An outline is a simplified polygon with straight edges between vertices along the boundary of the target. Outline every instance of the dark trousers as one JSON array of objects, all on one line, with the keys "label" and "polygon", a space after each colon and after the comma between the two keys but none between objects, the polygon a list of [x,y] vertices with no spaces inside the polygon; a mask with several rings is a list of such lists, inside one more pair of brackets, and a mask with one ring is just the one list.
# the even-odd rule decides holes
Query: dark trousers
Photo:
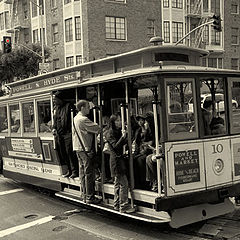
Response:
[{"label": "dark trousers", "polygon": [[146,189],[146,156],[145,154],[141,154],[139,155],[134,157],[134,172],[135,188],[142,189]]},{"label": "dark trousers", "polygon": [[94,196],[95,186],[94,182],[95,178],[94,169],[94,153],[88,153],[88,158],[84,152],[77,151],[76,153],[78,158],[79,164],[79,173],[81,188],[82,193],[85,198],[85,195],[87,199],[92,199]]},{"label": "dark trousers", "polygon": [[72,142],[72,137],[71,132],[70,134],[62,135],[58,135],[57,147],[56,151],[57,150],[60,160],[61,165],[67,165],[70,172],[71,173],[78,173],[78,163],[77,158],[73,151]]}]

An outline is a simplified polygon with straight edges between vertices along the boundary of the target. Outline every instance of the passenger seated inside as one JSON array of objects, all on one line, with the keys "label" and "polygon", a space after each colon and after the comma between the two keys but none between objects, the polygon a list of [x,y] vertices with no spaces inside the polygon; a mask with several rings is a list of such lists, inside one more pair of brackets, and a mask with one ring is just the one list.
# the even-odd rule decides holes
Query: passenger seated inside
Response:
[{"label": "passenger seated inside", "polygon": [[20,119],[16,119],[15,121],[12,121],[11,128],[11,132],[19,132],[20,128]]},{"label": "passenger seated inside", "polygon": [[43,116],[43,121],[44,122],[40,123],[39,131],[42,132],[47,133],[45,132],[49,132],[53,131],[51,129],[51,125],[52,123],[50,118],[46,116],[44,118]]},{"label": "passenger seated inside", "polygon": [[213,102],[210,100],[205,100],[203,104],[202,113],[202,117],[204,129],[204,135],[211,135],[211,131],[210,124],[212,120],[213,116],[212,114]]},{"label": "passenger seated inside", "polygon": [[211,123],[210,122],[210,127],[212,135],[224,134],[225,133],[224,120],[223,118],[219,117],[213,117]]}]

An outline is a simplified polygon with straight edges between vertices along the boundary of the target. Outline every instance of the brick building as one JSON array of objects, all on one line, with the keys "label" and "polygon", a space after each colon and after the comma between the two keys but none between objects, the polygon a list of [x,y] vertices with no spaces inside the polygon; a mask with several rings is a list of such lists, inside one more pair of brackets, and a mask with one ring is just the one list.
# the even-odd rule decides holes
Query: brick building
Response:
[{"label": "brick building", "polygon": [[[21,44],[26,45],[31,42],[36,43],[41,41],[41,33],[43,28],[44,43],[51,48],[51,57],[50,61],[52,70],[82,63],[90,60],[97,59],[135,49],[149,45],[149,40],[152,36],[161,34],[161,20],[160,18],[161,6],[160,2],[156,4],[156,1],[136,0],[57,0],[2,0],[0,3],[0,12],[7,12],[8,24],[3,23],[4,25],[0,32],[0,37],[7,35],[12,36],[13,40],[14,46]],[[39,6],[43,6],[42,17],[40,14],[40,10]]]}]

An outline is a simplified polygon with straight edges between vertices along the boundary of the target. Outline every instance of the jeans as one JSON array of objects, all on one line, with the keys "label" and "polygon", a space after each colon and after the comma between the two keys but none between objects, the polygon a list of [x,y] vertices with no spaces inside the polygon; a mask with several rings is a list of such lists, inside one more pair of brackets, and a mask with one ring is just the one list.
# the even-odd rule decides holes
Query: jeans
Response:
[{"label": "jeans", "polygon": [[114,208],[118,208],[118,206],[120,210],[123,209],[128,206],[128,183],[127,176],[125,175],[116,175],[114,178]]},{"label": "jeans", "polygon": [[94,160],[94,153],[90,152],[87,153],[89,157],[88,158],[84,152],[77,151],[76,153],[78,158],[79,164],[79,173],[81,188],[81,192],[85,198],[90,199],[94,198],[95,187]]},{"label": "jeans", "polygon": [[61,165],[65,165],[65,163],[68,167],[68,171],[69,169],[70,173],[78,173],[78,165],[76,157],[73,152],[72,144],[72,140],[71,133],[70,134],[60,135],[58,136],[57,147],[57,151],[59,155]]}]

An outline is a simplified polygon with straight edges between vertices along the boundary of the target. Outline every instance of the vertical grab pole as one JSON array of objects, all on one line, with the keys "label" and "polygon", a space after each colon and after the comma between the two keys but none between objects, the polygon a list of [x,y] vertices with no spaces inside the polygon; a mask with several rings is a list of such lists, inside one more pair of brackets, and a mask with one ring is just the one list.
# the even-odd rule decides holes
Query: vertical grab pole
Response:
[{"label": "vertical grab pole", "polygon": [[[98,107],[94,106],[93,111],[93,115],[94,123],[97,123],[97,108]],[[97,144],[97,134],[94,134],[95,149],[96,154],[98,149]]]},{"label": "vertical grab pole", "polygon": [[101,92],[100,85],[98,85],[97,88],[98,101],[99,109],[99,125],[101,129],[100,135],[100,139],[101,157],[101,186],[102,192],[103,202],[105,202],[104,185],[105,177],[105,160],[103,150],[104,146],[103,135],[103,128],[102,109]]},{"label": "vertical grab pole", "polygon": [[159,131],[158,126],[158,122],[157,105],[157,101],[154,101],[153,104],[154,121],[155,133],[155,142],[156,146],[157,166],[157,171],[158,187],[158,195],[161,196],[161,183],[160,166],[161,168],[160,160],[159,155],[160,157],[159,144],[159,137],[158,135]]},{"label": "vertical grab pole", "polygon": [[[125,124],[124,119],[125,115],[124,117],[124,112],[125,108],[124,110],[124,104],[122,104],[120,105],[121,113],[121,127],[122,133],[123,133],[125,129]],[[127,153],[126,152],[126,145],[124,145],[123,148],[123,154]]]},{"label": "vertical grab pole", "polygon": [[128,82],[126,79],[125,84],[125,88],[126,104],[127,108],[126,109],[127,122],[128,138],[129,157],[130,177],[130,183],[129,188],[131,199],[131,206],[133,209],[134,205],[134,198],[133,194],[134,182],[134,178],[133,163],[132,146],[131,122],[131,118],[130,113],[131,105],[129,99],[129,95]]}]

